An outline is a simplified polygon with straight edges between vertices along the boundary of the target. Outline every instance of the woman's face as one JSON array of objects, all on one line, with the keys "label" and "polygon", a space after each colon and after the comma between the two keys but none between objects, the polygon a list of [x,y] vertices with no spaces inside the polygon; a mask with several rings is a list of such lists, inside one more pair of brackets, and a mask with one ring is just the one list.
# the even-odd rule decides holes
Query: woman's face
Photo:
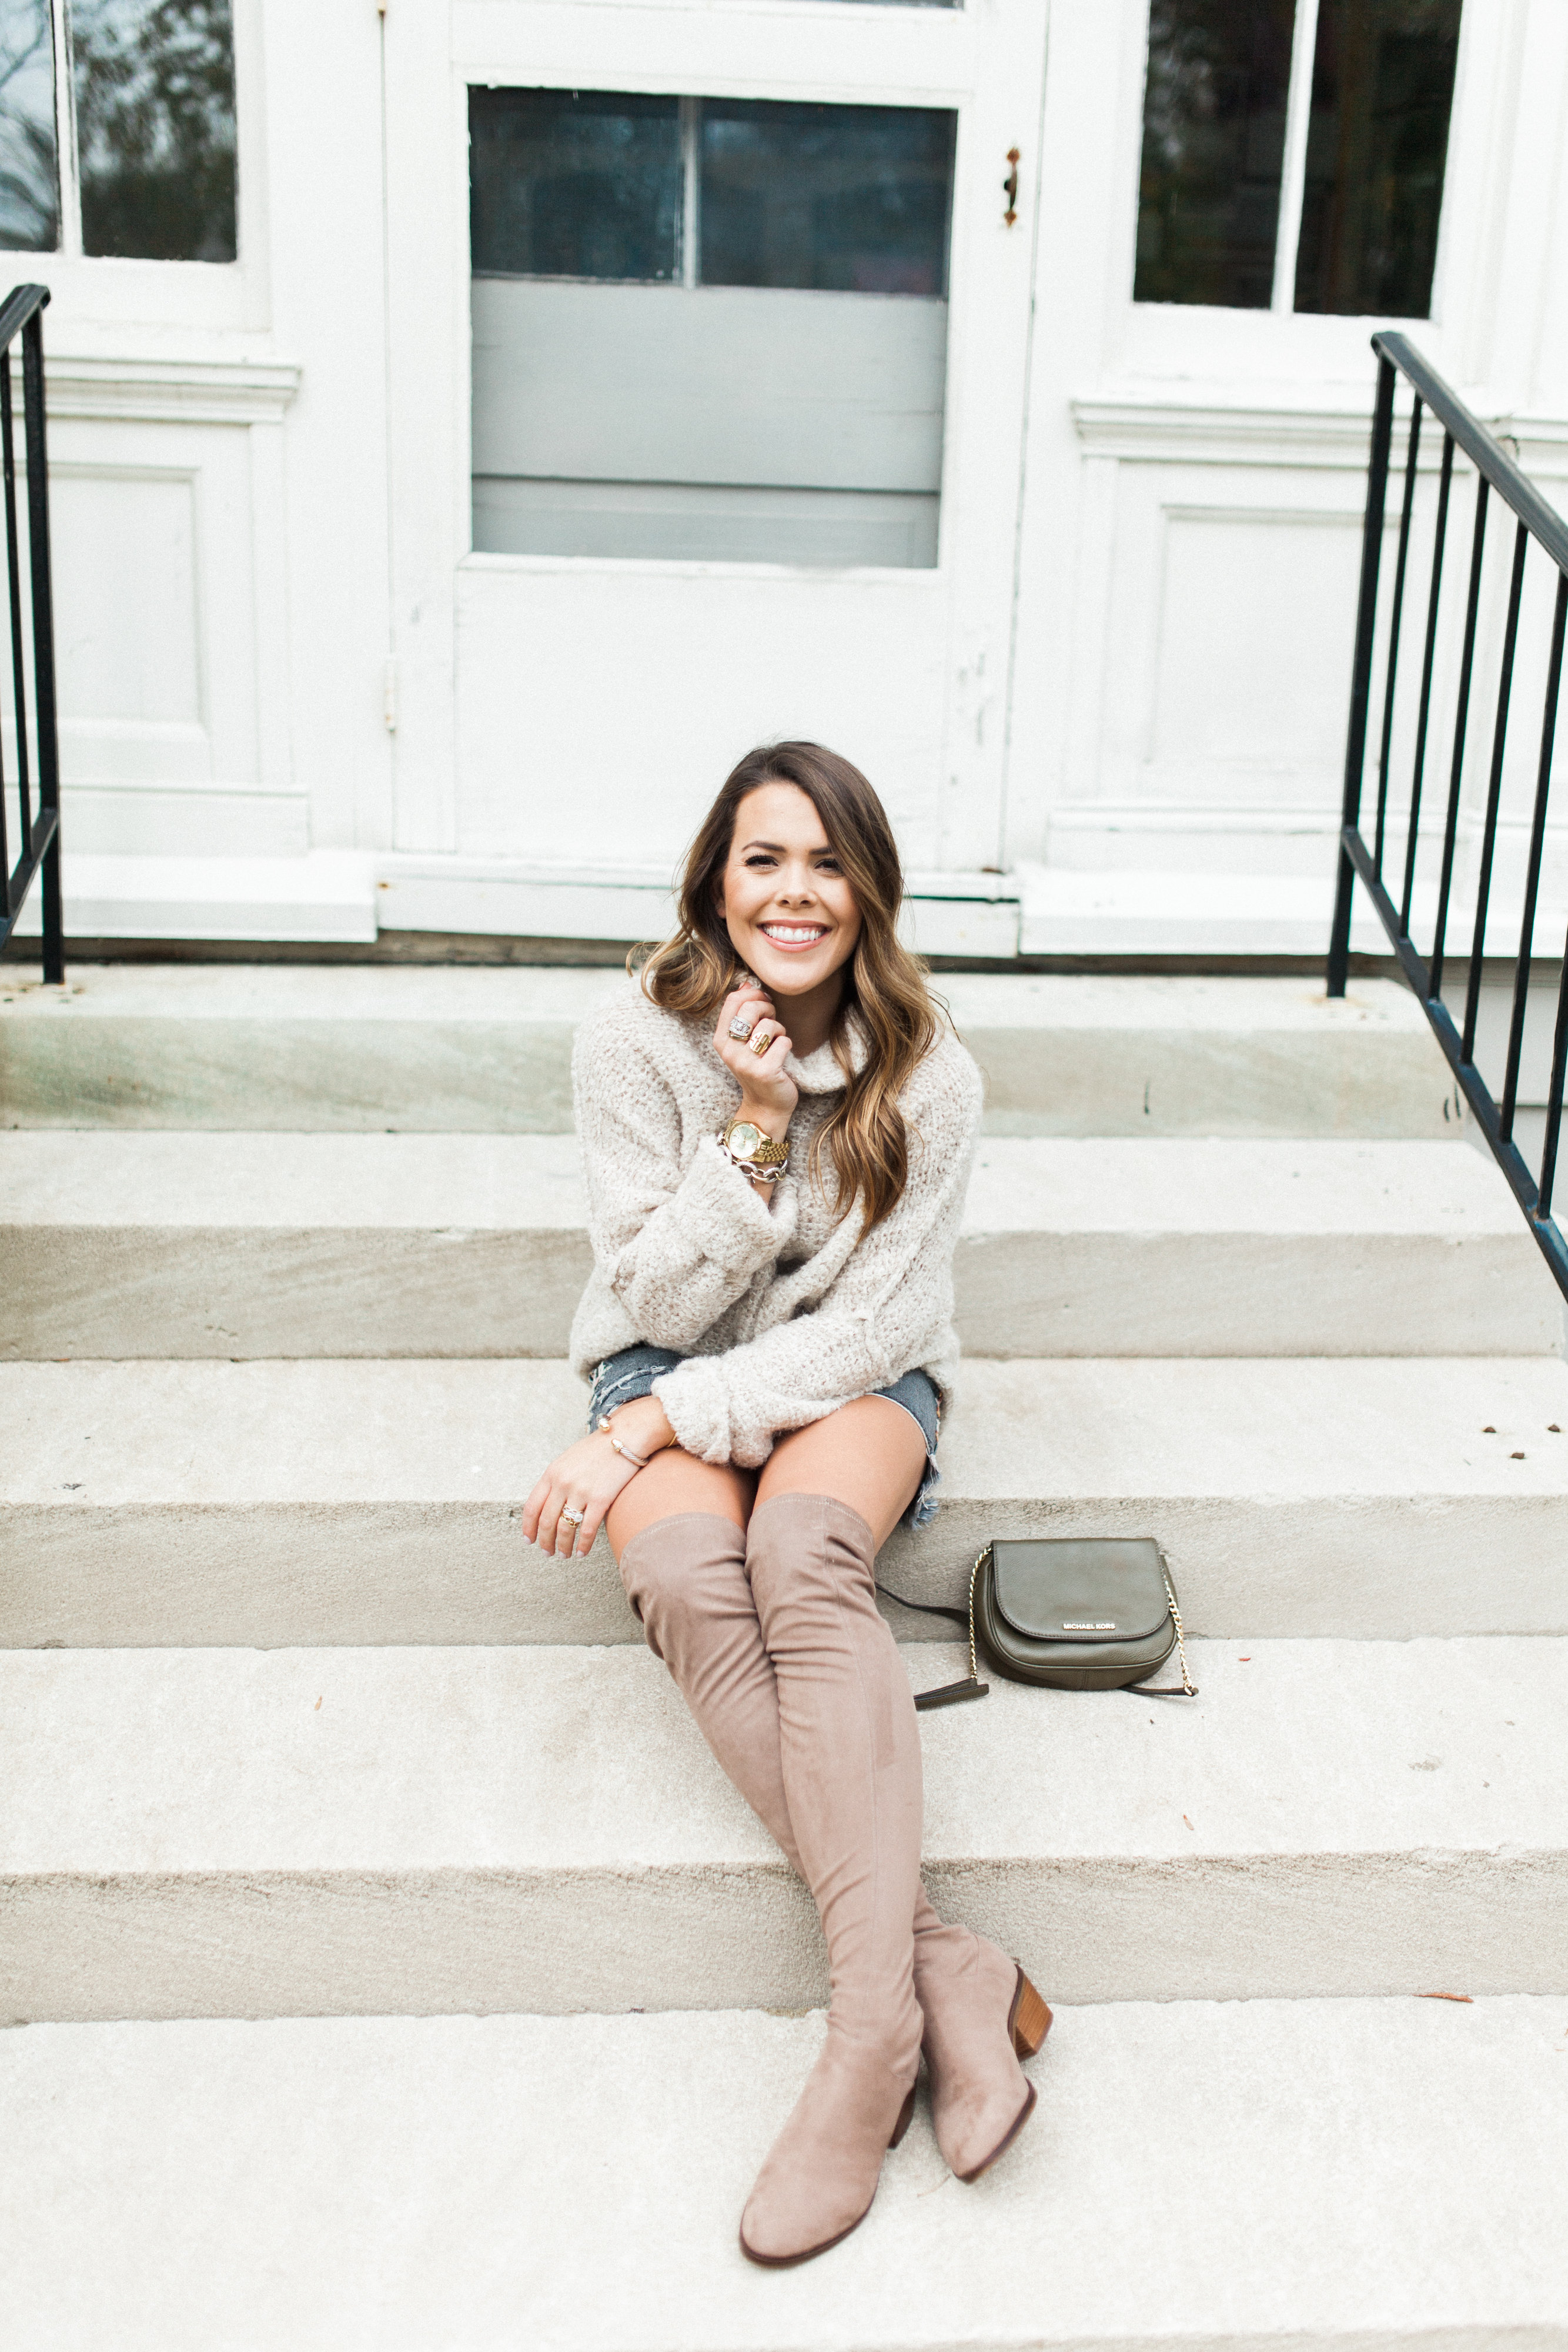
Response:
[{"label": "woman's face", "polygon": [[717,900],[737,956],[772,995],[799,996],[830,980],[852,954],[862,920],[856,900],[832,851],[814,803],[803,791],[787,782],[768,782],[754,789],[741,800]]}]

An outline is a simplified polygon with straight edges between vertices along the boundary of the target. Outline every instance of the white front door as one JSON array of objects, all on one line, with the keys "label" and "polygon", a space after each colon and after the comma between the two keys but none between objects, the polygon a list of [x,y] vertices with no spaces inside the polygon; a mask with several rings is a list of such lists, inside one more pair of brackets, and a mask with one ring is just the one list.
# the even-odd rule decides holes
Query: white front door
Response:
[{"label": "white front door", "polygon": [[524,868],[568,886],[663,881],[728,767],[756,741],[789,734],[823,740],[862,765],[885,797],[912,870],[974,870],[1001,864],[1008,697],[1044,50],[1044,0],[979,0],[968,9],[793,0],[607,6],[596,0],[458,0],[450,13],[392,8],[386,30],[398,849],[441,857],[475,880]]}]

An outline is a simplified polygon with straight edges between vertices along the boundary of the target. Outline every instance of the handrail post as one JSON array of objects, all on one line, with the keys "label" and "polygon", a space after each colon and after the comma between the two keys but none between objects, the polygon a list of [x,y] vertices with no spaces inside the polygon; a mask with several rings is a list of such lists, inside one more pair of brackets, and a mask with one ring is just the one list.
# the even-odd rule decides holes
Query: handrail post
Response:
[{"label": "handrail post", "polygon": [[64,980],[63,903],[60,866],[58,748],[45,397],[40,305],[22,331],[22,361],[39,813],[40,824],[50,827],[40,875],[44,981],[57,985]]},{"label": "handrail post", "polygon": [[1345,767],[1337,888],[1327,968],[1327,995],[1343,999],[1347,984],[1352,905],[1355,871],[1343,835],[1358,826],[1364,760],[1378,583],[1396,376],[1393,363],[1380,352],[1368,478]]}]

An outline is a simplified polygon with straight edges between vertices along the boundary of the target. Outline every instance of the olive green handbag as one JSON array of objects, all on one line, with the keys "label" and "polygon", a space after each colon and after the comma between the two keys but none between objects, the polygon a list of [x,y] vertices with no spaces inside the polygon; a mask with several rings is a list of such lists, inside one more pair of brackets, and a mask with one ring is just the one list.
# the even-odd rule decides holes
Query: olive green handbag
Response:
[{"label": "olive green handbag", "polygon": [[[903,1605],[967,1626],[970,1672],[965,1680],[917,1694],[916,1708],[926,1709],[986,1696],[989,1687],[977,1677],[978,1656],[1007,1679],[1060,1688],[1087,1690],[1136,1687],[1144,1696],[1197,1696],[1188,1674],[1179,1603],[1159,1546],[1151,1538],[998,1538],[985,1547],[970,1572],[967,1611],[907,1601],[885,1586],[880,1588]],[[1180,1655],[1181,1688],[1146,1686],[1175,1648]]]}]

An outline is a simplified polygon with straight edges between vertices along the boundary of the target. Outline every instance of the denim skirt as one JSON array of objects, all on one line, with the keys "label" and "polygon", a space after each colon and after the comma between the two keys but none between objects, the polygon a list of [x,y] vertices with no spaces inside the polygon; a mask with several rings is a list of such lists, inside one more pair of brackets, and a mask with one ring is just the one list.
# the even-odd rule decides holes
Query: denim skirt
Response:
[{"label": "denim skirt", "polygon": [[[681,1352],[644,1343],[637,1343],[600,1362],[592,1376],[589,1419],[590,1431],[598,1429],[601,1417],[627,1402],[651,1393],[653,1381],[683,1361]],[[941,1476],[936,1461],[940,1423],[939,1397],[934,1382],[923,1369],[915,1368],[887,1387],[868,1392],[886,1398],[906,1411],[919,1426],[926,1446],[926,1464],[918,1490],[903,1522],[914,1529],[926,1526],[936,1517],[936,1488]]]}]

